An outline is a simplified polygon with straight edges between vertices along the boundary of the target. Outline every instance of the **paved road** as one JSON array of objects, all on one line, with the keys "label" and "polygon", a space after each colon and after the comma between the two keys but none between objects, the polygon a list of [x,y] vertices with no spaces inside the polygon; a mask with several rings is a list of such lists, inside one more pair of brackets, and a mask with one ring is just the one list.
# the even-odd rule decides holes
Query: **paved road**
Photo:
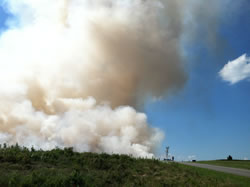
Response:
[{"label": "paved road", "polygon": [[244,169],[233,168],[227,167],[219,166],[204,164],[197,163],[183,162],[179,162],[182,164],[203,168],[209,169],[222,172],[234,174],[242,176],[250,177],[250,170]]}]

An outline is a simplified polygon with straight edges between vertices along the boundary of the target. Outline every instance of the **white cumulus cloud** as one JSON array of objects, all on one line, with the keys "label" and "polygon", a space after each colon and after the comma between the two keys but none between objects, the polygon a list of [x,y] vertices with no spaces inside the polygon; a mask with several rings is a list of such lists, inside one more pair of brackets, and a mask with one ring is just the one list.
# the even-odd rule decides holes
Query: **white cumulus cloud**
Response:
[{"label": "white cumulus cloud", "polygon": [[246,80],[246,79],[249,80],[250,78],[250,57],[249,57],[245,54],[243,54],[243,55],[232,61],[229,61],[222,69],[219,73],[220,77],[225,81],[229,82],[232,84],[238,83],[239,81]]}]

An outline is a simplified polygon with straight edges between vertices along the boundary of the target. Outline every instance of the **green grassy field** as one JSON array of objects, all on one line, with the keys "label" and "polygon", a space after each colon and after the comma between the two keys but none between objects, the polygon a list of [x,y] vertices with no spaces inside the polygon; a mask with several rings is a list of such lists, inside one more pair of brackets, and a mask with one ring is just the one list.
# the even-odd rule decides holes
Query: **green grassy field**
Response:
[{"label": "green grassy field", "polygon": [[250,170],[250,160],[234,160],[230,161],[226,160],[214,160],[212,161],[198,161],[198,163],[200,163],[214,165],[229,167],[237,168],[248,169]]},{"label": "green grassy field", "polygon": [[241,177],[217,172],[204,169],[196,168],[175,163],[165,163],[157,160],[147,159],[137,159],[124,155],[114,155],[90,153],[81,153],[73,152],[73,148],[55,149],[51,151],[31,150],[17,146],[9,147],[5,146],[0,149],[0,186],[155,186],[229,186],[250,186],[250,178]]}]

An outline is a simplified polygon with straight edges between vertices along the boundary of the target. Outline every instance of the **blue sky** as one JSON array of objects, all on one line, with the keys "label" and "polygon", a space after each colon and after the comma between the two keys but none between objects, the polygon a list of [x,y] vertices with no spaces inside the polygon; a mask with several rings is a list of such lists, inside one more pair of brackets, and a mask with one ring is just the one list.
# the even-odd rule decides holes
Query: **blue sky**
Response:
[{"label": "blue sky", "polygon": [[3,10],[2,1],[0,1],[0,6],[1,4],[0,9],[0,32],[2,32],[6,27],[5,22],[8,16],[4,9]]},{"label": "blue sky", "polygon": [[[242,0],[241,7],[237,9],[238,11],[233,13],[225,11],[220,17],[217,30],[219,38],[216,44],[218,46],[212,49],[206,46],[202,38],[198,38],[195,43],[185,49],[187,54],[185,61],[189,64],[188,71],[188,80],[185,86],[176,93],[170,94],[163,100],[154,102],[148,101],[145,106],[144,111],[147,114],[149,123],[165,131],[166,137],[159,151],[159,155],[164,154],[165,146],[170,146],[170,152],[177,160],[185,160],[192,157],[201,160],[226,158],[229,154],[238,159],[250,158],[250,101],[249,97],[250,89],[250,81],[244,80],[232,85],[222,80],[218,73],[228,62],[237,58],[245,53],[250,54],[250,2],[246,0]],[[0,32],[6,29],[5,21],[8,16],[0,6]]]},{"label": "blue sky", "polygon": [[227,13],[221,16],[221,20],[219,20],[219,27],[217,32],[223,41],[223,46],[219,53],[215,50],[207,49],[202,43],[202,39],[194,44],[197,46],[193,49],[188,49],[190,57],[186,59],[189,64],[196,58],[200,61],[191,66],[189,74],[189,80],[183,89],[177,94],[173,94],[162,101],[147,104],[145,108],[147,114],[150,122],[165,131],[166,137],[161,149],[162,154],[166,145],[170,145],[170,151],[178,160],[184,160],[191,156],[199,160],[214,159],[220,159],[225,158],[230,154],[235,158],[242,159],[246,158],[250,159],[250,102],[249,98],[250,88],[250,82],[245,80],[233,85],[221,79],[218,73],[229,60],[233,60],[245,53],[250,53],[250,39],[249,35],[250,31],[250,1],[243,1],[239,10],[234,14]]}]

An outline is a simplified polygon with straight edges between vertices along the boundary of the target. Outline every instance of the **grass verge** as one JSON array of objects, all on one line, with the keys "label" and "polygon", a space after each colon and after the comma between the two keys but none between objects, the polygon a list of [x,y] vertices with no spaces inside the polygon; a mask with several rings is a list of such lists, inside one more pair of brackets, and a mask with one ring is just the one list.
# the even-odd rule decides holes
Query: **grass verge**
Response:
[{"label": "grass verge", "polygon": [[[192,172],[199,173],[199,174],[201,177],[205,177],[208,176],[213,178],[219,181],[224,181],[225,184],[221,184],[218,186],[250,186],[250,178],[245,177],[231,174],[215,171],[203,168],[196,167],[192,166],[184,165],[180,164],[180,166],[183,170],[187,169],[188,170],[192,170]],[[206,186],[205,183],[204,186]]]},{"label": "grass verge", "polygon": [[213,160],[211,161],[198,161],[197,163],[207,164],[221,166],[228,167],[237,168],[246,169],[250,170],[250,160],[234,160],[230,161],[226,160]]},{"label": "grass verge", "polygon": [[56,149],[49,151],[35,150],[33,149],[29,150],[26,148],[17,146],[8,147],[5,145],[0,150],[0,186],[105,186],[155,186],[153,187],[162,186],[249,186],[250,182],[250,178],[246,178],[207,170],[203,169],[186,166],[176,163],[165,163],[157,160],[149,159],[138,159],[130,157],[126,155],[115,155],[89,153],[82,153],[74,152],[72,148]]}]

